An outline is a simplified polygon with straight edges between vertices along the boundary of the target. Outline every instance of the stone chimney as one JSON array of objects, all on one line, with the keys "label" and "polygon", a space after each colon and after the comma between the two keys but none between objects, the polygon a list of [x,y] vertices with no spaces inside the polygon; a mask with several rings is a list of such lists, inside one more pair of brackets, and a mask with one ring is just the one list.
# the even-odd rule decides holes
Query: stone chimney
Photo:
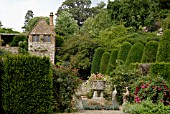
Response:
[{"label": "stone chimney", "polygon": [[54,14],[53,16],[53,12],[50,12],[50,25],[52,29],[54,29],[53,18]]}]

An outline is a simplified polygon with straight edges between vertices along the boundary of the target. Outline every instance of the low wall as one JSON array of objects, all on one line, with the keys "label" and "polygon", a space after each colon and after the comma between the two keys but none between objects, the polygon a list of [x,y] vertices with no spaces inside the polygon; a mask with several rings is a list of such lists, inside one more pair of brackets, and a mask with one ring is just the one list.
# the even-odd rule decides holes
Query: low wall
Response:
[{"label": "low wall", "polygon": [[14,53],[12,54],[18,53],[18,47],[10,47],[4,46],[0,46],[0,50],[1,49]]}]

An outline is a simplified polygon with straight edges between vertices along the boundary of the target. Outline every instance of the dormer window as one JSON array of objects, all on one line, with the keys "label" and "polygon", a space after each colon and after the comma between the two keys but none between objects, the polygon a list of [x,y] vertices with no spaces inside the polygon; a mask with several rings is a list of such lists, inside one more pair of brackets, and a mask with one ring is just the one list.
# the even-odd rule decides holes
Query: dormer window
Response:
[{"label": "dormer window", "polygon": [[50,35],[44,35],[44,42],[51,42],[51,40]]},{"label": "dormer window", "polygon": [[39,35],[33,35],[32,40],[34,42],[39,42],[40,40],[40,39]]}]

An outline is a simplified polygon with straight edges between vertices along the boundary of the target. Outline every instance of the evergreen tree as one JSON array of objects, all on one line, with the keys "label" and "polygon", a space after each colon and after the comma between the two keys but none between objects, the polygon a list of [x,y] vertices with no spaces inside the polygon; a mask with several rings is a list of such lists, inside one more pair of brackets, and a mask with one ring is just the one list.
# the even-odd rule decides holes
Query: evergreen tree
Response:
[{"label": "evergreen tree", "polygon": [[28,10],[25,16],[25,20],[24,25],[22,28],[25,32],[26,30],[26,29],[28,25],[29,20],[33,18],[33,14],[34,15],[32,10]]}]

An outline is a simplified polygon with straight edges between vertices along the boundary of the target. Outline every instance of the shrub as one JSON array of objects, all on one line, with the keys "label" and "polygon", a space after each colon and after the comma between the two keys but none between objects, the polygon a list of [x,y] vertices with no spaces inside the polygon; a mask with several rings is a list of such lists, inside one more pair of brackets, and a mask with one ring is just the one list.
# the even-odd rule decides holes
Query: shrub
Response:
[{"label": "shrub", "polygon": [[165,106],[161,103],[155,104],[151,102],[153,101],[147,100],[145,101],[140,102],[142,103],[134,104],[126,103],[123,107],[123,112],[133,114],[169,114],[170,112],[170,108],[169,106]]},{"label": "shrub", "polygon": [[[118,59],[117,64],[116,69],[115,69],[110,73],[112,78],[112,84],[114,84],[115,85],[117,85],[117,93],[116,97],[119,104],[122,104],[123,100],[122,101],[123,96],[122,92],[123,93],[127,92],[125,91],[125,87],[128,86],[130,91],[131,88],[130,87],[131,83],[132,84],[139,78],[140,74],[139,74],[137,69],[135,68],[131,68],[126,66],[123,61],[119,61]],[[134,98],[129,97],[129,101],[130,100]],[[114,89],[113,86],[114,85],[112,85],[112,89],[113,88],[112,90]]]},{"label": "shrub", "polygon": [[43,58],[32,56],[28,56],[19,55],[15,56],[8,56],[5,58],[4,67],[4,74],[2,78],[3,80],[2,84],[3,90],[3,107],[6,113],[11,114],[24,114],[22,113],[29,114],[46,114],[51,112],[52,111],[51,107],[52,103],[52,78],[50,74],[50,63],[48,58],[44,57]]},{"label": "shrub", "polygon": [[161,40],[160,41],[159,48],[158,46],[158,51],[156,59],[156,61],[161,62],[170,62],[170,29],[166,30],[165,30]]},{"label": "shrub", "polygon": [[19,36],[15,36],[14,35],[13,40],[10,45],[13,46],[19,46],[19,42],[22,41],[24,41],[28,38],[24,35],[17,35]]},{"label": "shrub", "polygon": [[118,53],[118,49],[117,51],[116,49],[112,51],[110,57],[107,69],[107,74],[110,75],[110,72],[114,70],[113,69],[117,68],[116,67],[116,61]]},{"label": "shrub", "polygon": [[170,82],[170,63],[152,63],[151,66],[150,70],[150,74],[156,76],[160,76],[169,82]]},{"label": "shrub", "polygon": [[53,68],[53,94],[54,92],[53,97],[54,95],[55,108],[53,110],[57,112],[72,112],[74,107],[73,103],[72,102],[72,97],[74,93],[75,95],[75,89],[77,89],[81,81],[78,78],[78,76],[77,71],[70,69],[72,68],[66,67],[62,67],[60,68]]},{"label": "shrub", "polygon": [[156,56],[158,47],[158,43],[155,41],[150,41],[146,43],[143,54],[142,59],[142,63],[152,63],[156,61]]},{"label": "shrub", "polygon": [[109,64],[110,53],[109,52],[105,52],[102,56],[100,64],[100,68],[99,72],[102,74],[106,74],[107,72],[108,62]]},{"label": "shrub", "polygon": [[100,47],[101,48],[97,48],[95,51],[92,62],[91,73],[98,73],[100,68],[100,64],[101,58],[105,50],[104,49]]},{"label": "shrub", "polygon": [[129,65],[130,63],[141,62],[142,55],[143,53],[144,45],[141,43],[137,43],[135,44],[134,44],[129,52],[129,53],[126,60],[126,65]]},{"label": "shrub", "polygon": [[128,42],[124,42],[121,46],[119,51],[118,54],[118,59],[123,60],[125,62],[128,54],[131,48],[132,44]]},{"label": "shrub", "polygon": [[152,100],[153,103],[156,103],[161,102],[167,105],[169,105],[170,97],[170,86],[163,78],[151,76],[143,76],[145,77],[141,77],[134,85],[136,87],[133,87],[134,99],[136,103],[138,103],[142,101],[143,100],[149,99]]}]

